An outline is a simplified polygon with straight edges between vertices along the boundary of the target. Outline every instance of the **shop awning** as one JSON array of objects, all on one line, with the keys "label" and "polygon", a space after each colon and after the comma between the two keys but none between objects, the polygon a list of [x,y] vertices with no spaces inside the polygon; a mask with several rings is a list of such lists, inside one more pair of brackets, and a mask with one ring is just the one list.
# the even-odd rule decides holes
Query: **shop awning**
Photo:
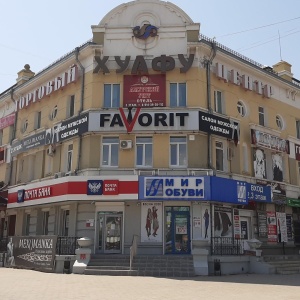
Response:
[{"label": "shop awning", "polygon": [[291,198],[287,198],[287,205],[293,207],[300,207],[300,199]]}]

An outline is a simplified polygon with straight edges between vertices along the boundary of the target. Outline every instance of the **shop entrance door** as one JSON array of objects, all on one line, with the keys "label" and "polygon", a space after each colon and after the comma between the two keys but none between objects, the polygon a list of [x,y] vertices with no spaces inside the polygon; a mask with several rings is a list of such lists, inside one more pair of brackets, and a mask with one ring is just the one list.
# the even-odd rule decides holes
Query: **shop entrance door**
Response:
[{"label": "shop entrance door", "polygon": [[108,213],[98,212],[98,248],[97,253],[122,253],[122,213]]},{"label": "shop entrance door", "polygon": [[167,208],[166,212],[165,233],[166,231],[165,240],[165,254],[190,254],[191,251],[190,246],[190,214],[189,210],[187,211],[174,210],[174,208]]}]

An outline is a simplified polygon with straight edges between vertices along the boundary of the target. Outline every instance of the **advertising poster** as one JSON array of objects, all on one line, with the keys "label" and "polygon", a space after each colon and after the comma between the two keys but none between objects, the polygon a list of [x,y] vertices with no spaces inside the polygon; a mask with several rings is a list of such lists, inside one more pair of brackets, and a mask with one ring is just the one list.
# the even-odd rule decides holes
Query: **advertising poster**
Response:
[{"label": "advertising poster", "polygon": [[277,225],[275,212],[267,212],[267,219],[268,237],[268,242],[271,243],[276,243],[277,241]]},{"label": "advertising poster", "polygon": [[283,167],[282,156],[278,154],[273,154],[272,157],[273,175],[273,179],[274,181],[278,181],[282,182],[283,180]]},{"label": "advertising poster", "polygon": [[53,270],[54,266],[55,256],[56,252],[56,248],[57,236],[42,236],[36,237],[32,236],[15,236],[10,238],[7,247],[7,253],[6,266],[15,266],[38,269],[47,270]]},{"label": "advertising poster", "polygon": [[205,206],[202,206],[202,216],[203,214],[202,221],[202,238],[209,239],[210,239],[211,236],[210,221],[211,223],[210,208],[211,207],[203,205]]},{"label": "advertising poster", "polygon": [[292,215],[288,214],[286,215],[286,219],[287,231],[288,241],[292,241],[294,240],[293,235],[292,225],[293,223],[292,219]]},{"label": "advertising poster", "polygon": [[155,243],[162,242],[162,226],[163,228],[162,219],[162,203],[160,202],[142,202],[141,207],[141,242],[153,242]]},{"label": "advertising poster", "polygon": [[277,222],[277,237],[278,235],[277,241],[280,242],[288,242],[287,228],[286,219],[286,213],[280,212],[276,212]]},{"label": "advertising poster", "polygon": [[266,160],[264,151],[261,149],[254,149],[253,158],[254,170],[254,174],[256,178],[265,179],[266,177]]},{"label": "advertising poster", "polygon": [[124,79],[123,102],[123,107],[166,107],[166,78],[165,74],[157,74],[155,75],[124,75]]},{"label": "advertising poster", "polygon": [[234,232],[234,238],[236,239],[240,239],[241,237],[241,231],[240,220],[239,211],[238,209],[234,209],[233,212],[233,216]]},{"label": "advertising poster", "polygon": [[214,236],[217,237],[232,237],[233,235],[232,212],[230,207],[224,207],[214,206]]},{"label": "advertising poster", "polygon": [[258,217],[258,223],[259,237],[266,238],[268,237],[267,218],[267,216],[266,212],[258,212],[257,219]]}]

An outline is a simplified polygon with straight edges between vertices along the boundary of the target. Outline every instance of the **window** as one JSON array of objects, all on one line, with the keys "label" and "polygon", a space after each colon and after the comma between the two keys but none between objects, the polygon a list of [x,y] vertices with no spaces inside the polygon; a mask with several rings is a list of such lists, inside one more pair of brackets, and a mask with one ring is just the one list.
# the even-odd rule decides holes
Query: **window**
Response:
[{"label": "window", "polygon": [[39,112],[36,112],[35,116],[35,120],[34,129],[39,129],[41,126],[41,111],[37,111]]},{"label": "window", "polygon": [[49,211],[44,211],[43,214],[43,235],[48,235],[49,231],[48,229],[49,221]]},{"label": "window", "polygon": [[49,118],[50,120],[54,120],[55,119],[57,115],[58,109],[57,105],[55,105],[55,106],[49,115]]},{"label": "window", "polygon": [[296,123],[296,130],[297,138],[300,139],[300,120],[297,120]]},{"label": "window", "polygon": [[186,83],[170,83],[170,107],[186,107],[186,92],[187,94],[186,87]]},{"label": "window", "polygon": [[217,113],[224,114],[225,112],[224,102],[223,97],[223,93],[220,91],[214,91],[214,98],[215,110]]},{"label": "window", "polygon": [[71,95],[68,102],[67,113],[67,117],[70,117],[74,116],[75,112],[75,95]]},{"label": "window", "polygon": [[102,161],[101,165],[103,166],[112,167],[117,167],[118,165],[119,144],[119,138],[117,137],[103,137],[102,142]]},{"label": "window", "polygon": [[187,144],[186,137],[170,137],[170,164],[171,166],[180,167],[187,166]]},{"label": "window", "polygon": [[240,116],[244,117],[246,114],[246,108],[243,102],[242,101],[238,101],[237,104],[237,108],[238,112],[240,115]]},{"label": "window", "polygon": [[30,214],[25,214],[25,235],[28,236],[30,232],[30,221],[31,217]]},{"label": "window", "polygon": [[120,84],[104,84],[104,107],[107,108],[119,108],[120,106]]},{"label": "window", "polygon": [[0,130],[0,145],[4,144],[3,143],[3,130]]},{"label": "window", "polygon": [[69,228],[69,219],[70,211],[68,210],[63,210],[62,221],[62,236],[68,236],[69,230],[68,232]]},{"label": "window", "polygon": [[265,126],[265,116],[264,109],[263,107],[259,107],[258,113],[259,111],[259,125],[264,126]]},{"label": "window", "polygon": [[145,167],[152,167],[152,137],[137,137],[136,142],[136,166]]},{"label": "window", "polygon": [[67,157],[67,170],[65,171],[70,172],[72,169],[72,162],[73,148],[73,144],[69,144],[68,146]]},{"label": "window", "polygon": [[276,115],[276,124],[278,128],[278,129],[282,130],[284,126],[283,118],[279,115]]},{"label": "window", "polygon": [[217,141],[215,145],[216,147],[216,169],[222,171],[224,171],[224,152],[223,143],[218,141]]},{"label": "window", "polygon": [[23,120],[21,127],[21,132],[24,133],[25,133],[28,127],[28,120],[26,119],[27,120]]}]

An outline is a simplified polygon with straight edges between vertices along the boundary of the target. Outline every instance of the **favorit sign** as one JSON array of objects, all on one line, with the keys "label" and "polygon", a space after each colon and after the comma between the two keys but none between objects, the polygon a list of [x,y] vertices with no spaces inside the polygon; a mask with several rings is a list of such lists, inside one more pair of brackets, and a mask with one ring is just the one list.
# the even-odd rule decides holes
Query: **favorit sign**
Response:
[{"label": "favorit sign", "polygon": [[[189,177],[139,177],[139,199],[144,200],[164,199],[175,200],[204,200],[208,199],[210,193],[209,188],[209,180],[207,176],[200,177],[196,177],[193,176]],[[207,190],[206,191],[205,186],[208,186]]]},{"label": "favorit sign", "polygon": [[177,111],[162,111],[152,110],[142,111],[141,108],[133,109],[125,109],[121,108],[117,111],[97,112],[90,112],[89,119],[89,131],[98,131],[109,132],[113,131],[118,132],[155,131],[167,131],[176,130],[180,131],[193,130],[198,130],[198,111],[192,111],[181,112]]}]

